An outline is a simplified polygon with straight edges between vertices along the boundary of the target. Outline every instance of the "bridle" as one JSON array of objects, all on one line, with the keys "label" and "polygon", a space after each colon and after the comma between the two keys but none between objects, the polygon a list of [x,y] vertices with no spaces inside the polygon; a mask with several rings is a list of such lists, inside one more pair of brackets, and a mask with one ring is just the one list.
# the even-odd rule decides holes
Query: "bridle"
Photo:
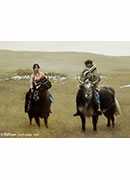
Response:
[{"label": "bridle", "polygon": [[84,82],[80,80],[79,79],[80,85],[80,89],[84,89],[83,90],[85,94],[85,98],[88,99],[86,98],[91,99],[93,95],[93,86],[92,82],[87,79],[88,80],[84,80],[86,81]]}]

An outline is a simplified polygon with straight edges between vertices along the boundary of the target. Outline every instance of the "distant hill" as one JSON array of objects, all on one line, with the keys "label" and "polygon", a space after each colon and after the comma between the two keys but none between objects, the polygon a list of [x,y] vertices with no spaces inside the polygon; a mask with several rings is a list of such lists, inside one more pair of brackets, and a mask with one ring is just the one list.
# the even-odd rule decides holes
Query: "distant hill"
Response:
[{"label": "distant hill", "polygon": [[92,59],[97,64],[99,71],[99,72],[106,73],[115,71],[115,70],[119,72],[120,70],[125,72],[126,71],[130,71],[130,57],[126,56],[112,56],[98,55],[93,53],[67,52],[44,52],[20,51],[0,50],[0,71],[3,72],[13,71],[18,69],[22,69],[31,68],[34,63],[39,63],[43,71],[52,71],[62,73],[60,72],[65,73],[70,75],[74,75],[78,73],[79,72],[81,72],[84,67],[84,61],[87,59]]}]

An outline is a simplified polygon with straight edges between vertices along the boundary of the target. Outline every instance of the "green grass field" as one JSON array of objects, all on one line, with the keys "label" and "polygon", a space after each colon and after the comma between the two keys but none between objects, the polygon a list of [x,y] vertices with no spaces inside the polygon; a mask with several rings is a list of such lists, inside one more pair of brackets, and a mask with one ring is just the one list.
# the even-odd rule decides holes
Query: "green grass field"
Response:
[{"label": "green grass field", "polygon": [[[29,86],[29,82],[26,80],[17,81],[11,80],[7,81],[1,80],[0,83],[0,134],[5,136],[24,137],[90,137],[130,137],[130,89],[128,88],[120,89],[120,86],[130,84],[130,57],[110,57],[98,55],[83,53],[57,53],[23,52],[16,52],[0,51],[0,75],[1,79],[6,76],[15,74],[14,72],[19,69],[26,69],[31,67],[34,62],[38,62],[41,66],[42,70],[47,71],[51,71],[68,74],[68,79],[64,81],[56,81],[53,85],[51,92],[55,98],[52,108],[53,113],[50,116],[48,121],[49,123],[49,128],[47,129],[45,128],[43,120],[41,120],[41,129],[38,128],[34,121],[32,126],[29,125],[29,121],[27,116],[24,112],[24,100],[25,94]],[[98,131],[93,133],[91,119],[87,119],[86,128],[86,132],[84,133],[81,132],[81,123],[79,118],[74,118],[73,114],[75,111],[75,97],[78,87],[78,82],[73,78],[77,73],[81,71],[83,67],[83,63],[86,58],[93,58],[97,65],[99,70],[106,78],[102,81],[101,85],[107,85],[111,86],[116,89],[116,94],[121,106],[122,111],[122,115],[116,119],[116,126],[114,129],[105,127],[107,122],[103,116],[99,118],[98,125]]]}]

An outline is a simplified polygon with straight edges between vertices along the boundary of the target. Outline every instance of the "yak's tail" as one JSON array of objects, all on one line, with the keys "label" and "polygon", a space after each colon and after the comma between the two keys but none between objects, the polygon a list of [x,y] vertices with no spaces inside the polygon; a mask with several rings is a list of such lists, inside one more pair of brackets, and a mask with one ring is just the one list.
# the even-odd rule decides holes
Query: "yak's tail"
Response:
[{"label": "yak's tail", "polygon": [[119,102],[115,96],[115,100],[116,110],[115,115],[121,115],[121,108]]}]

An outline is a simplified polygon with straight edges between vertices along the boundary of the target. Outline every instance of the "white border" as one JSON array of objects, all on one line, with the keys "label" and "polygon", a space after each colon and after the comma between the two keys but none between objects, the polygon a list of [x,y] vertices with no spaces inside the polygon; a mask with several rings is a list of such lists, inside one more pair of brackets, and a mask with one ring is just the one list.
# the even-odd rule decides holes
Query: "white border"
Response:
[{"label": "white border", "polygon": [[[16,41],[20,40],[25,41],[33,40],[42,41],[87,41],[85,40],[104,41],[108,40],[111,41],[126,41],[130,40],[130,25],[129,21],[130,13],[129,9],[130,5],[128,0],[79,0],[10,0],[0,0],[0,40],[4,40],[8,41],[11,40]],[[8,180],[39,179],[37,180],[43,179],[50,180],[54,179],[58,180],[65,179],[72,179],[76,180],[87,179],[93,180],[97,179],[101,180],[120,179],[129,179],[129,169],[130,155],[129,157],[130,150],[129,139],[85,139],[65,139],[67,140],[60,139],[52,140],[38,139],[34,140],[26,139],[28,140],[17,139],[13,140],[9,139],[0,139],[0,167],[1,171],[0,175],[1,179]]]},{"label": "white border", "polygon": [[2,179],[17,179],[21,180],[26,179],[44,179],[49,180],[53,179],[60,180],[73,179],[77,180],[84,179],[97,179],[102,180],[119,179],[129,179],[129,166],[130,156],[128,156],[130,150],[130,146],[128,146],[129,140],[125,139],[77,139],[5,139],[1,140],[0,157],[1,161],[0,166]]},{"label": "white border", "polygon": [[129,11],[129,0],[92,0],[30,0],[0,0],[0,40],[15,41],[19,40],[24,41],[30,41],[34,40],[39,41],[45,40],[43,41],[82,41],[86,40],[102,41],[106,40],[111,41],[117,41],[121,40],[126,41],[130,40]]}]

